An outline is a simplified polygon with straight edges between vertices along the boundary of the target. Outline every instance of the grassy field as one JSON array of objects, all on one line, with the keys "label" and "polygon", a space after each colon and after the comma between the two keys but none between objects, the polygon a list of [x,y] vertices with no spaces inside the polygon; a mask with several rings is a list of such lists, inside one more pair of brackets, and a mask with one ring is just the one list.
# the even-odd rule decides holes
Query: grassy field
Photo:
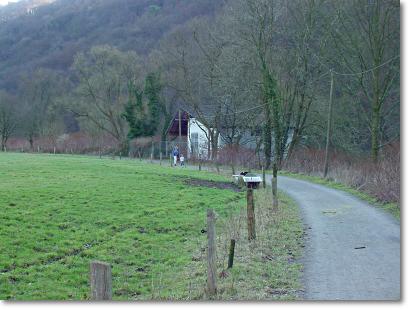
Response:
[{"label": "grassy field", "polygon": [[[213,208],[218,214],[218,263],[221,279],[219,298],[228,299],[295,299],[300,286],[301,266],[297,261],[301,253],[303,231],[297,209],[285,196],[281,198],[281,207],[277,214],[267,216],[269,202],[267,193],[257,193],[257,202],[260,206],[259,217],[276,219],[259,225],[259,240],[252,245],[257,251],[249,249],[249,243],[245,247],[244,223],[234,227],[235,221],[242,221],[245,208],[245,193],[232,190],[226,183],[226,177],[204,172],[146,164],[131,160],[100,159],[93,157],[77,156],[1,153],[0,161],[0,299],[23,300],[89,300],[89,262],[95,259],[110,262],[113,275],[113,300],[180,299],[203,299],[206,273],[204,258],[206,235],[200,232],[206,225],[206,209]],[[238,257],[238,261],[230,273],[224,273],[224,240],[229,238],[233,229],[238,239]],[[220,188],[210,188],[215,184]]]}]

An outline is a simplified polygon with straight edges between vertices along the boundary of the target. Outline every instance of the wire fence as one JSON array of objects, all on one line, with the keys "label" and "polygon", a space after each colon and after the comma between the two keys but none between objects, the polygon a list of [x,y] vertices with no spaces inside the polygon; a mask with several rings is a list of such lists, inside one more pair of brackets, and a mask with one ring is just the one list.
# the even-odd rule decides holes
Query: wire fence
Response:
[{"label": "wire fence", "polygon": [[104,140],[103,143],[97,139],[92,140],[80,138],[74,139],[70,138],[63,142],[47,139],[38,139],[32,146],[25,140],[11,139],[4,151],[12,152],[31,153],[65,154],[80,155],[90,155],[102,157],[139,159],[139,160],[162,161],[168,160],[172,161],[173,150],[178,147],[177,164],[180,164],[180,158],[183,154],[185,164],[208,166],[216,166],[217,171],[222,166],[228,167],[234,173],[239,167],[243,167],[247,169],[261,169],[264,162],[264,158],[263,151],[254,149],[247,147],[234,145],[219,145],[217,152],[212,152],[212,148],[207,144],[199,145],[190,145],[185,141],[156,141],[151,138],[146,138],[130,142],[128,150],[119,150],[116,141]]}]

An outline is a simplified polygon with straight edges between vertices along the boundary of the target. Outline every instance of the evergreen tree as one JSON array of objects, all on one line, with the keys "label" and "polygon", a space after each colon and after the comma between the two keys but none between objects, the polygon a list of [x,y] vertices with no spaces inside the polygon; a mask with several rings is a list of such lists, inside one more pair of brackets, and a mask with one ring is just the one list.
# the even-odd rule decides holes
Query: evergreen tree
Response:
[{"label": "evergreen tree", "polygon": [[135,84],[131,82],[129,84],[128,95],[129,99],[124,109],[123,118],[127,121],[129,128],[128,138],[131,139],[140,137],[153,136],[156,132],[159,125],[161,114],[164,107],[160,95],[162,88],[159,75],[154,73],[151,73],[146,76],[144,90],[139,90]]},{"label": "evergreen tree", "polygon": [[161,113],[163,110],[163,105],[162,101],[160,97],[160,93],[162,89],[162,84],[161,86],[159,74],[151,73],[147,75],[145,82],[145,87],[144,92],[147,99],[148,115],[146,126],[146,132],[150,134],[147,135],[151,135],[155,134],[159,124]]}]

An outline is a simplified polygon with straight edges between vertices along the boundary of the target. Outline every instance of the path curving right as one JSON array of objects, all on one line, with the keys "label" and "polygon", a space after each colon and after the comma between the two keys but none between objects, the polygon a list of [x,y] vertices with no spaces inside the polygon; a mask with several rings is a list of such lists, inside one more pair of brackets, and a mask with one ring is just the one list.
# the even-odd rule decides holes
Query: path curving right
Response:
[{"label": "path curving right", "polygon": [[305,242],[305,253],[303,258],[305,291],[303,298],[310,300],[400,300],[400,223],[392,216],[347,193],[320,185],[288,177],[280,176],[278,180],[278,186],[298,203],[300,207],[307,234]]}]

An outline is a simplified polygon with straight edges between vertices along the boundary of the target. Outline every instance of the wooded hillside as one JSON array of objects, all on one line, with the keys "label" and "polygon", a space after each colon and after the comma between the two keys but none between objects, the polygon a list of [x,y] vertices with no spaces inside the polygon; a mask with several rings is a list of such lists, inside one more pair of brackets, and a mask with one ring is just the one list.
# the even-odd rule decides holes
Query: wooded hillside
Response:
[{"label": "wooded hillside", "polygon": [[[176,26],[180,25],[197,16],[212,15],[222,6],[222,2],[215,0],[137,0],[58,0],[51,4],[37,7],[31,13],[27,13],[28,4],[22,7],[22,3],[13,4],[13,9],[0,8],[0,17],[6,20],[0,23],[0,88],[5,88],[11,91],[16,90],[20,75],[41,67],[55,70],[66,71],[72,64],[74,55],[78,52],[87,50],[93,46],[106,44],[114,46],[123,51],[132,50],[145,55],[150,52],[164,35]],[[6,16],[14,17],[7,20]]]},{"label": "wooded hillside", "polygon": [[[0,32],[0,130],[3,150],[12,138],[27,140],[30,150],[41,144],[43,149],[52,149],[67,140],[63,134],[79,132],[81,139],[73,143],[78,152],[95,152],[104,146],[108,153],[128,154],[130,141],[139,139],[164,140],[166,126],[179,107],[186,107],[203,125],[207,136],[209,153],[206,158],[235,167],[241,160],[254,167],[271,167],[274,177],[279,169],[323,175],[375,193],[379,199],[399,201],[400,176],[400,2],[392,0],[297,0],[293,1],[277,0],[195,0],[61,0],[2,22]],[[254,141],[251,148],[247,142],[250,135]]]}]

